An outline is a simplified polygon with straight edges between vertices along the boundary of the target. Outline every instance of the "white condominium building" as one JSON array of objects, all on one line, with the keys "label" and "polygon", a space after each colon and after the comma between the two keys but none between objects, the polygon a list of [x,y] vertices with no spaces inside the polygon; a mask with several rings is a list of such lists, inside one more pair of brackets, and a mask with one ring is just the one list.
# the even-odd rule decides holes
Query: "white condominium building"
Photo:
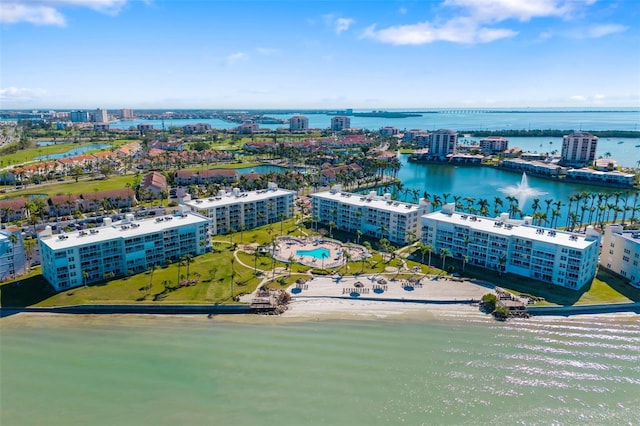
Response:
[{"label": "white condominium building", "polygon": [[0,281],[11,279],[26,272],[26,260],[22,237],[20,231],[13,232],[3,231],[0,234]]},{"label": "white condominium building", "polygon": [[429,150],[427,155],[430,157],[436,157],[443,159],[448,155],[456,154],[457,150],[457,145],[458,135],[455,131],[447,129],[441,129],[429,134],[427,145]]},{"label": "white condominium building", "polygon": [[576,132],[564,136],[561,153],[561,165],[581,167],[585,165],[591,165],[596,157],[596,152],[598,139],[599,138],[588,133],[582,132]]},{"label": "white condominium building", "polygon": [[500,218],[494,219],[455,212],[454,203],[444,205],[443,210],[422,216],[422,242],[431,245],[437,254],[443,249],[449,250],[449,255],[457,259],[466,259],[469,264],[495,270],[511,273],[576,290],[591,282],[596,273],[599,252],[600,234],[588,226],[586,235],[575,234],[531,225],[531,218],[527,217],[522,221],[510,221],[507,213],[503,213]]},{"label": "white condominium building", "polygon": [[43,276],[58,291],[111,278],[136,274],[165,264],[167,260],[175,261],[186,255],[198,256],[210,250],[210,219],[193,213],[182,213],[174,215],[152,219],[136,220],[129,213],[124,221],[113,224],[109,218],[105,218],[104,226],[87,230],[53,235],[49,228],[39,234],[39,243]]},{"label": "white condominium building", "polygon": [[420,218],[427,210],[427,204],[416,204],[393,201],[390,193],[380,197],[373,191],[366,195],[341,192],[341,185],[336,185],[329,191],[311,194],[313,216],[318,218],[319,222],[326,224],[332,222],[336,225],[336,229],[354,233],[360,230],[363,235],[379,238],[386,238],[391,242],[404,244],[420,237]]},{"label": "white condominium building", "polygon": [[295,192],[278,188],[276,184],[270,182],[267,189],[247,192],[242,192],[236,187],[231,192],[220,191],[217,196],[204,199],[191,200],[183,203],[187,206],[212,220],[212,235],[224,234],[228,232],[235,232],[243,229],[250,229],[291,218],[293,214]]},{"label": "white condominium building", "polygon": [[480,140],[479,144],[481,152],[488,154],[502,153],[508,149],[508,139],[501,137],[494,136],[490,136]]},{"label": "white condominium building", "polygon": [[610,224],[605,227],[602,244],[601,265],[617,274],[631,281],[629,282],[636,287],[640,287],[640,230],[634,230],[624,231],[622,225]]}]

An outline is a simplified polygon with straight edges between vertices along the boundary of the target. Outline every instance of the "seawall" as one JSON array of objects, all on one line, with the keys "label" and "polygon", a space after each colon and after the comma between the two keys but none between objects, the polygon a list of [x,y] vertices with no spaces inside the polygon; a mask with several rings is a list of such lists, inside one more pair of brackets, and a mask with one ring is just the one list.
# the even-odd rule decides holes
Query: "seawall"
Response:
[{"label": "seawall", "polygon": [[19,313],[51,313],[74,314],[141,314],[164,315],[207,315],[230,314],[252,314],[268,312],[274,309],[268,308],[257,308],[250,305],[223,304],[205,305],[122,305],[97,304],[93,305],[76,305],[56,307],[0,307],[0,317],[3,317]]},{"label": "seawall", "polygon": [[550,306],[546,307],[527,307],[527,311],[534,316],[566,316],[579,315],[598,314],[621,313],[627,312],[640,314],[640,302],[635,303],[615,304],[583,305],[573,306],[560,306],[554,307]]}]

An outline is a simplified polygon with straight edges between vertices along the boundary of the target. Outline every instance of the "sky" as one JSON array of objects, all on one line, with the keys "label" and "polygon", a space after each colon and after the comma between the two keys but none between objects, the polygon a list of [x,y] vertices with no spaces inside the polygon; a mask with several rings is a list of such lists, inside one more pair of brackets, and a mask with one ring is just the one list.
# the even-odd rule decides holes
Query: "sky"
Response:
[{"label": "sky", "polygon": [[640,0],[314,0],[225,0],[0,0],[0,109],[144,108],[279,109],[508,108],[580,107],[640,107]]}]

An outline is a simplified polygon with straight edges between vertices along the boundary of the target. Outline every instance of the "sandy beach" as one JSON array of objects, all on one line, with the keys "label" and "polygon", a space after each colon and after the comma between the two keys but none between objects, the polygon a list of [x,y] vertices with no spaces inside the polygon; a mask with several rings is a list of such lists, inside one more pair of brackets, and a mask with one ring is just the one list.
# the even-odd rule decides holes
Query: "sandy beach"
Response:
[{"label": "sandy beach", "polygon": [[472,316],[485,317],[478,309],[477,301],[485,294],[493,290],[487,285],[481,285],[465,280],[428,276],[417,282],[401,280],[395,281],[385,276],[373,275],[341,277],[337,276],[315,277],[303,284],[294,286],[288,289],[292,296],[288,309],[282,316],[286,318],[338,318],[359,317],[382,318],[414,316],[428,316],[432,317],[451,316]]}]

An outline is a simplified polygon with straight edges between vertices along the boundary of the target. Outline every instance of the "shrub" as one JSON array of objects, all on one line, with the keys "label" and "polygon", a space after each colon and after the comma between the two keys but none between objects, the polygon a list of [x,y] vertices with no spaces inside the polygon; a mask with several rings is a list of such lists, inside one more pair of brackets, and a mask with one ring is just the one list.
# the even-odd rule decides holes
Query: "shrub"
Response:
[{"label": "shrub", "polygon": [[483,295],[481,299],[482,304],[487,308],[488,312],[494,312],[497,301],[497,297],[495,294],[491,293],[486,293],[488,294]]},{"label": "shrub", "polygon": [[497,306],[493,312],[494,317],[499,320],[505,320],[507,319],[509,315],[509,311],[506,307],[498,306]]}]

